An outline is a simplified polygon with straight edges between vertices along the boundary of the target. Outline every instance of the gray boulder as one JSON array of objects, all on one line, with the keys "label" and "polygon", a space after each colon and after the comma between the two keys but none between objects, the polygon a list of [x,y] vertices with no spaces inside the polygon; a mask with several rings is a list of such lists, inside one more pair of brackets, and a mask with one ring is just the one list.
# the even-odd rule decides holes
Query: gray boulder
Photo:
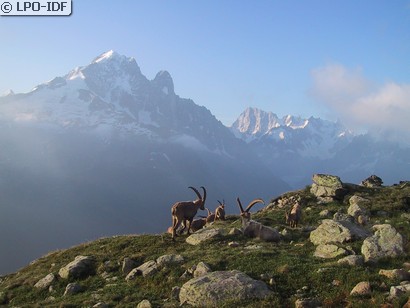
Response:
[{"label": "gray boulder", "polygon": [[314,254],[315,257],[327,259],[334,258],[341,256],[344,256],[348,254],[348,251],[345,249],[333,244],[322,244],[318,245]]},{"label": "gray boulder", "polygon": [[371,188],[380,187],[382,186],[383,182],[381,178],[375,175],[371,175],[371,176],[361,182],[361,184],[362,186]]},{"label": "gray boulder", "polygon": [[363,256],[359,255],[349,255],[347,256],[342,258],[337,261],[338,264],[344,264],[352,266],[361,266],[364,264],[364,260]]},{"label": "gray boulder", "polygon": [[403,254],[403,239],[401,235],[397,232],[395,228],[388,224],[382,224],[373,226],[373,230],[375,230],[374,235],[369,237],[365,239],[361,248],[361,252],[364,256],[365,262],[373,262],[383,257],[395,257]]},{"label": "gray boulder", "polygon": [[184,262],[184,258],[180,255],[177,255],[174,254],[170,255],[164,255],[157,258],[156,262],[160,268],[168,265],[171,264],[179,264]]},{"label": "gray boulder", "polygon": [[125,276],[127,276],[132,270],[138,266],[138,264],[135,260],[125,257],[122,264],[122,271]]},{"label": "gray boulder", "polygon": [[405,294],[410,292],[410,284],[401,284],[403,285],[395,286],[391,286],[389,294],[389,300],[393,300],[393,299],[401,296]]},{"label": "gray boulder", "polygon": [[181,304],[186,303],[198,307],[219,307],[223,301],[239,301],[247,299],[262,299],[272,294],[265,283],[251,278],[245,274],[236,270],[231,271],[223,271],[213,272],[197,278],[194,278],[185,283],[181,288],[179,297]]},{"label": "gray boulder", "polygon": [[54,281],[56,281],[56,278],[54,274],[51,273],[46,276],[38,281],[34,286],[35,288],[42,289],[47,289],[51,286]]},{"label": "gray boulder", "polygon": [[342,200],[345,195],[349,192],[344,188],[342,183],[339,177],[331,175],[319,174],[314,174],[312,179],[313,181],[310,192],[316,196],[320,201],[325,202],[329,202],[335,200]]},{"label": "gray boulder", "polygon": [[64,279],[75,279],[82,278],[86,277],[95,273],[95,261],[94,257],[88,256],[77,256],[74,261],[71,262],[59,270],[59,276]]},{"label": "gray boulder", "polygon": [[353,241],[365,238],[369,236],[369,232],[363,228],[349,221],[336,221],[328,219],[323,220],[321,225],[310,233],[310,241],[315,245],[334,243],[344,243]]},{"label": "gray boulder", "polygon": [[158,264],[155,261],[151,260],[146,262],[138,267],[133,269],[126,277],[125,280],[129,281],[134,279],[138,276],[148,277],[153,275],[157,272],[159,268]]},{"label": "gray boulder", "polygon": [[369,206],[370,202],[369,200],[359,196],[355,195],[349,199],[349,201],[350,205],[347,211],[348,214],[354,217],[356,221],[365,222],[369,221],[369,212],[367,208]]},{"label": "gray boulder", "polygon": [[76,283],[69,283],[66,287],[65,291],[63,295],[65,296],[70,295],[74,295],[84,291],[84,287]]},{"label": "gray boulder", "polygon": [[221,232],[220,229],[214,228],[204,228],[206,229],[201,229],[187,237],[186,242],[189,244],[194,245],[198,245],[203,242],[217,237],[221,236]]}]

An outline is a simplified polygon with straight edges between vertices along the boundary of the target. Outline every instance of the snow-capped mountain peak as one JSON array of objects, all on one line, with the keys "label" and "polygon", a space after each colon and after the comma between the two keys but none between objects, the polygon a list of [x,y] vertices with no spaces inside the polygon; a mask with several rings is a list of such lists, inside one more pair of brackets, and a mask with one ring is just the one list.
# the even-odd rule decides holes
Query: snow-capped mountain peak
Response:
[{"label": "snow-capped mountain peak", "polygon": [[338,122],[333,122],[312,117],[305,119],[299,116],[287,115],[281,118],[272,112],[268,112],[255,108],[247,108],[231,126],[231,131],[238,137],[249,143],[274,144],[283,149],[296,152],[305,157],[316,157],[325,158],[334,155],[334,150],[340,143],[349,141],[353,136],[352,132],[348,130]]},{"label": "snow-capped mountain peak", "polygon": [[117,58],[121,56],[116,52],[114,50],[110,50],[102,54],[93,60],[92,63],[98,63],[111,58]]}]

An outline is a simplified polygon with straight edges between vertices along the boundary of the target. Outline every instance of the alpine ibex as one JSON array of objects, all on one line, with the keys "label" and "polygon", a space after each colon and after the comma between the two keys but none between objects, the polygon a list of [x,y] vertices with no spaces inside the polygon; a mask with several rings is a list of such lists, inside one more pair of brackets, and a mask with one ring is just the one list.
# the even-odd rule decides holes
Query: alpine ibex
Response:
[{"label": "alpine ibex", "polygon": [[210,212],[208,208],[208,215],[206,219],[206,223],[210,224],[217,220],[225,220],[225,212],[224,208],[225,206],[225,201],[221,202],[218,200],[217,200],[220,205],[216,208],[215,213]]},{"label": "alpine ibex", "polygon": [[217,200],[220,205],[216,208],[215,215],[215,220],[225,220],[225,200],[222,201],[224,202],[220,202],[219,200]]},{"label": "alpine ibex", "polygon": [[237,198],[237,202],[241,212],[240,216],[242,223],[242,231],[244,235],[254,238],[258,238],[265,241],[274,241],[276,242],[280,240],[280,236],[278,232],[274,229],[264,225],[251,219],[251,215],[250,210],[255,204],[260,203],[265,204],[262,199],[256,199],[252,200],[244,211],[241,202],[239,198]]},{"label": "alpine ibex", "polygon": [[296,202],[292,207],[290,211],[287,211],[285,212],[286,222],[287,223],[289,224],[291,228],[296,228],[298,224],[300,221],[302,213],[301,206],[299,202]]},{"label": "alpine ibex", "polygon": [[186,201],[176,202],[172,207],[171,213],[172,215],[172,239],[174,240],[177,235],[176,232],[179,226],[183,223],[183,227],[180,232],[182,234],[185,229],[187,225],[187,220],[189,223],[189,225],[187,233],[190,234],[191,225],[194,217],[197,213],[198,209],[204,210],[205,209],[204,205],[206,200],[206,190],[202,185],[201,187],[203,191],[203,197],[196,188],[190,186],[189,188],[193,190],[196,194],[198,198],[193,201]]}]

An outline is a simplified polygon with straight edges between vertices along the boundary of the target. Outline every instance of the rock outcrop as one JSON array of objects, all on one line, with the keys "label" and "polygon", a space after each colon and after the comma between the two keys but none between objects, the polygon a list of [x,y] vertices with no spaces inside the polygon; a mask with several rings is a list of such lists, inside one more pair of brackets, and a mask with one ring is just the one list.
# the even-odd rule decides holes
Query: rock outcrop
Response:
[{"label": "rock outcrop", "polygon": [[334,243],[344,243],[366,238],[369,234],[366,230],[355,224],[348,221],[336,221],[328,219],[325,219],[319,227],[310,233],[310,241],[315,245]]},{"label": "rock outcrop", "polygon": [[265,283],[251,278],[245,274],[236,270],[231,271],[220,271],[209,273],[200,277],[191,279],[182,286],[180,292],[179,297],[181,304],[186,303],[193,306],[200,307],[217,307],[222,302],[232,300],[238,301],[248,299],[259,299],[264,298],[272,294]]},{"label": "rock outcrop", "polygon": [[374,235],[369,237],[365,239],[361,248],[361,252],[365,258],[365,262],[372,262],[376,261],[381,258],[386,257],[395,257],[403,254],[403,239],[401,235],[397,232],[395,228],[388,224],[383,224],[379,225],[374,225],[373,230],[375,231]]},{"label": "rock outcrop", "polygon": [[203,242],[220,236],[221,235],[221,231],[219,229],[215,228],[204,228],[190,235],[186,240],[187,243],[193,245],[198,245]]},{"label": "rock outcrop", "polygon": [[365,187],[372,188],[378,187],[382,187],[383,182],[381,178],[375,175],[371,175],[371,176],[361,182],[361,185]]},{"label": "rock outcrop", "polygon": [[349,192],[343,186],[343,184],[338,176],[329,175],[321,174],[314,174],[312,179],[313,183],[310,190],[311,193],[316,196],[319,201],[324,202],[330,202],[336,200],[343,200],[344,196]]},{"label": "rock outcrop", "polygon": [[64,279],[74,279],[83,278],[88,276],[94,274],[95,270],[95,260],[93,257],[89,256],[77,256],[74,261],[71,262],[59,270],[59,276]]}]

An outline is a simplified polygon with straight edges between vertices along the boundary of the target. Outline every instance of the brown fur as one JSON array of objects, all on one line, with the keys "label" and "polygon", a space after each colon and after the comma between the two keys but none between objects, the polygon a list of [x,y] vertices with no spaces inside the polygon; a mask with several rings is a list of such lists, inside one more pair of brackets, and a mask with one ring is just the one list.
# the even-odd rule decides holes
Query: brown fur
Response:
[{"label": "brown fur", "polygon": [[301,206],[299,203],[295,203],[291,209],[290,212],[288,211],[285,212],[286,222],[287,223],[289,224],[291,228],[296,228],[298,225],[301,219],[302,212],[301,210]]},{"label": "brown fur", "polygon": [[177,202],[173,205],[171,210],[172,218],[172,239],[174,240],[177,235],[176,232],[178,228],[182,223],[183,227],[180,232],[182,234],[189,222],[187,233],[190,234],[191,225],[194,217],[197,213],[198,209],[204,210],[205,209],[204,205],[206,200],[206,192],[205,188],[201,186],[203,190],[203,195],[202,197],[196,188],[192,187],[188,187],[191,189],[197,194],[198,198],[193,201],[187,201]]}]

